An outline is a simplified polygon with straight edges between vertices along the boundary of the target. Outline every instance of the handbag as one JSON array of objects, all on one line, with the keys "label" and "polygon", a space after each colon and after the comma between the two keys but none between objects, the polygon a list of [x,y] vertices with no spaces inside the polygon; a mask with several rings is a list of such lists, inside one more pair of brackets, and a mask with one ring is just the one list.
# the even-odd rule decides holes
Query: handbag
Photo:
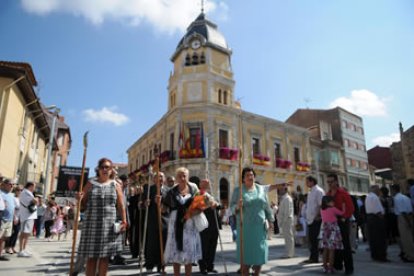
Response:
[{"label": "handbag", "polygon": [[116,221],[115,223],[114,221],[113,228],[115,234],[119,234],[121,231],[121,223],[120,221]]},{"label": "handbag", "polygon": [[20,203],[22,206],[28,209],[30,213],[33,213],[37,211],[37,207],[35,203],[31,203],[27,206],[26,206],[22,203]]},{"label": "handbag", "polygon": [[207,228],[208,228],[208,221],[204,213],[202,211],[200,214],[196,215],[193,216],[192,219],[194,223],[195,227],[199,233]]}]

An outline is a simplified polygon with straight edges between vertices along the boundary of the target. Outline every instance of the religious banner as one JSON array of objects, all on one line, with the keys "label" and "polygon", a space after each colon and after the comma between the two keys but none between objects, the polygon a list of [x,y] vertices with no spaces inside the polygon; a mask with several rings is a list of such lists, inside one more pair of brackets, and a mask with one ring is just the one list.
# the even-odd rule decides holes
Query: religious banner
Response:
[{"label": "religious banner", "polygon": [[[77,191],[79,191],[81,176],[82,168],[80,167],[65,166],[61,166],[59,172],[57,187],[55,196],[57,197],[74,198]],[[85,168],[84,175],[84,186],[86,185],[88,178],[89,172],[89,168]]]}]

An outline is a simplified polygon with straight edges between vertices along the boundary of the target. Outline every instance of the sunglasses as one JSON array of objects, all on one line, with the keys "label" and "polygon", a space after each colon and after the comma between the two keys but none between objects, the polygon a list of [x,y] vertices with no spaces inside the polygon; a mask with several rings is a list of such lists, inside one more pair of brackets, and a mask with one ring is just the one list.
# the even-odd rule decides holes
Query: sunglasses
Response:
[{"label": "sunglasses", "polygon": [[100,166],[99,168],[103,170],[105,169],[108,170],[112,168],[111,166]]}]

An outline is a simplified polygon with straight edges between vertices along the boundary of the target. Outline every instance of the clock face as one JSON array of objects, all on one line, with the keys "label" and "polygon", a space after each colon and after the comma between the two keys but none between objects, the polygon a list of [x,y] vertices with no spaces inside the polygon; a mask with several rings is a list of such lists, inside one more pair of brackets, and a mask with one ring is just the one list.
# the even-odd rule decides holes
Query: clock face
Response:
[{"label": "clock face", "polygon": [[191,47],[194,49],[198,49],[201,45],[201,44],[200,40],[193,40],[191,43]]}]

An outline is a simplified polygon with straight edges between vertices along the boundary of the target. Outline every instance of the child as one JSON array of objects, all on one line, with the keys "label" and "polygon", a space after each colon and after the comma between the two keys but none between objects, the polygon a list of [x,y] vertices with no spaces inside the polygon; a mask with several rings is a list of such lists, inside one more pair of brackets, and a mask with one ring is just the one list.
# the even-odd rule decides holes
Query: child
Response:
[{"label": "child", "polygon": [[323,265],[325,273],[334,273],[333,266],[335,250],[338,249],[343,249],[342,239],[339,227],[337,223],[337,215],[341,215],[345,212],[340,210],[334,207],[334,201],[333,197],[329,196],[324,196],[322,199],[321,213],[322,221],[322,225],[321,230],[322,238],[320,242],[320,246],[323,250]]},{"label": "child", "polygon": [[54,223],[51,230],[50,229],[51,234],[51,238],[47,240],[50,241],[55,236],[57,235],[58,237],[58,241],[60,241],[60,238],[61,234],[65,232],[64,222],[63,221],[64,215],[63,215],[60,207],[58,206],[57,205],[56,217],[54,221]]}]

